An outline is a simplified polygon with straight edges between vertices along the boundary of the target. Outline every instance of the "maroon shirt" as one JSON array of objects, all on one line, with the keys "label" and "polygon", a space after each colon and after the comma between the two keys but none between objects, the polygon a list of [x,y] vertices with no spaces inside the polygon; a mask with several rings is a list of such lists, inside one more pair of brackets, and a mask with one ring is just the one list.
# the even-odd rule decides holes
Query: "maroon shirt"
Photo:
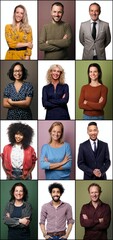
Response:
[{"label": "maroon shirt", "polygon": [[66,223],[68,224],[72,223],[73,225],[74,221],[72,217],[72,209],[70,205],[71,204],[66,203],[61,201],[59,206],[56,208],[53,206],[52,201],[48,203],[47,203],[42,206],[41,215],[40,224],[46,225],[45,224],[46,219],[47,221],[47,232],[57,232],[66,230]]},{"label": "maroon shirt", "polygon": [[[104,203],[101,201],[100,200],[99,204],[96,209],[94,207],[91,202],[87,204],[83,205],[82,210],[81,208],[80,218],[80,222],[82,227],[85,227],[85,234],[83,239],[86,240],[107,240],[107,228],[109,227],[111,219],[111,210],[109,205]],[[89,219],[83,219],[83,214],[86,214],[88,218]],[[99,220],[99,218],[103,218],[103,222],[100,223]]]}]

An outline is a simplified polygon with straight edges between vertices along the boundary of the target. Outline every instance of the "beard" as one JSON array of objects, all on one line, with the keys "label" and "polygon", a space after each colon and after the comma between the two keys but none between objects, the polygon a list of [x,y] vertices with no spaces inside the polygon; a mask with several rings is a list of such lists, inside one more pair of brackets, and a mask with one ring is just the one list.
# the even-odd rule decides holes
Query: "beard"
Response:
[{"label": "beard", "polygon": [[[54,202],[59,202],[60,198],[60,196],[55,196],[53,197],[52,198]],[[54,198],[57,197],[57,199]]]}]

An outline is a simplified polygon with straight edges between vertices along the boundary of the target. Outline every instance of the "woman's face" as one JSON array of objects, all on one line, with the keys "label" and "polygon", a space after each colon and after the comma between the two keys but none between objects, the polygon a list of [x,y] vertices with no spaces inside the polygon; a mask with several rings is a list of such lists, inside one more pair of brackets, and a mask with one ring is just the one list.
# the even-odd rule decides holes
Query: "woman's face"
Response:
[{"label": "woman's face", "polygon": [[14,196],[15,200],[22,200],[24,196],[24,194],[23,187],[21,186],[16,186],[14,192]]},{"label": "woman's face", "polygon": [[98,80],[99,74],[99,73],[97,68],[92,66],[91,68],[90,66],[89,72],[89,76],[91,80]]},{"label": "woman's face", "polygon": [[57,67],[56,67],[52,69],[51,72],[51,76],[53,80],[59,80],[61,73],[60,69]]},{"label": "woman's face", "polygon": [[15,140],[17,144],[20,144],[22,141],[24,137],[22,133],[18,132],[15,134]]},{"label": "woman's face", "polygon": [[57,141],[59,141],[61,137],[62,133],[61,128],[60,126],[54,126],[51,132],[51,136],[52,140]]},{"label": "woman's face", "polygon": [[22,8],[18,7],[17,6],[15,13],[14,14],[16,23],[18,23],[22,21],[24,14],[24,10]]},{"label": "woman's face", "polygon": [[16,80],[21,80],[22,78],[23,72],[22,71],[22,67],[20,65],[16,65],[13,70],[13,75]]}]

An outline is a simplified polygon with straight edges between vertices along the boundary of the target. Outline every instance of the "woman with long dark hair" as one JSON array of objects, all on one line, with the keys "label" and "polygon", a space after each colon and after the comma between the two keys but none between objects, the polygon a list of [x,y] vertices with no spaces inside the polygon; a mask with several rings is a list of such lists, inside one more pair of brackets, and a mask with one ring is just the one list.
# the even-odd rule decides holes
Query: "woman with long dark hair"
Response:
[{"label": "woman with long dark hair", "polygon": [[88,84],[82,87],[79,99],[79,108],[84,110],[84,112],[83,119],[86,120],[100,120],[104,119],[104,110],[103,110],[105,106],[107,101],[107,97],[108,89],[102,82],[102,71],[100,65],[96,63],[93,63],[88,66],[88,72],[87,70],[88,76]]}]

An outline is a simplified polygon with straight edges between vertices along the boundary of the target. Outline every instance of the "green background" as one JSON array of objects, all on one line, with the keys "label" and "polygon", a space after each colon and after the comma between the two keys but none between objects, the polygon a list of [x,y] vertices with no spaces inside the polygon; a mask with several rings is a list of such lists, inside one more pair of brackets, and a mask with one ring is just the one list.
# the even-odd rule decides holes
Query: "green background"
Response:
[{"label": "green background", "polygon": [[[31,181],[24,181],[23,184],[27,187],[28,191],[28,201],[32,206],[33,210],[32,215],[32,220],[30,224],[31,234],[31,239],[34,240],[36,239],[37,240],[38,225],[37,218],[38,220],[37,215],[38,211],[37,206],[37,195],[38,197],[37,190],[37,181],[33,180]],[[4,182],[2,179],[1,184],[1,237],[0,239],[5,240],[7,239],[8,227],[3,222],[3,213],[6,206],[6,205],[10,199],[10,194],[9,192],[14,184],[21,181],[15,181],[11,180],[11,181],[4,180]]]},{"label": "green background", "polygon": [[113,76],[112,71],[112,61],[99,61],[98,59],[98,62],[92,61],[86,60],[88,61],[76,61],[76,119],[83,119],[83,109],[79,109],[78,104],[79,97],[80,95],[81,87],[84,85],[88,84],[88,77],[87,72],[88,66],[92,63],[97,63],[100,65],[102,72],[102,81],[104,85],[108,87],[108,94],[107,101],[106,105],[104,109],[104,118],[107,119],[111,120],[112,118],[112,103],[113,99],[112,90],[112,80]]},{"label": "green background", "polygon": [[[82,240],[84,235],[84,229],[80,224],[80,212],[83,205],[91,201],[89,195],[88,190],[87,190],[89,185],[93,182],[89,180],[85,180],[83,181],[76,181],[76,215],[76,224],[75,222],[76,230],[76,240]],[[102,192],[100,196],[100,199],[104,202],[110,205],[111,209],[111,219],[112,217],[112,181],[109,180],[105,181],[100,181],[96,180],[98,181],[93,181],[96,183],[100,185],[102,190]],[[108,230],[108,240],[112,240],[113,239],[112,232],[112,221]]]}]

